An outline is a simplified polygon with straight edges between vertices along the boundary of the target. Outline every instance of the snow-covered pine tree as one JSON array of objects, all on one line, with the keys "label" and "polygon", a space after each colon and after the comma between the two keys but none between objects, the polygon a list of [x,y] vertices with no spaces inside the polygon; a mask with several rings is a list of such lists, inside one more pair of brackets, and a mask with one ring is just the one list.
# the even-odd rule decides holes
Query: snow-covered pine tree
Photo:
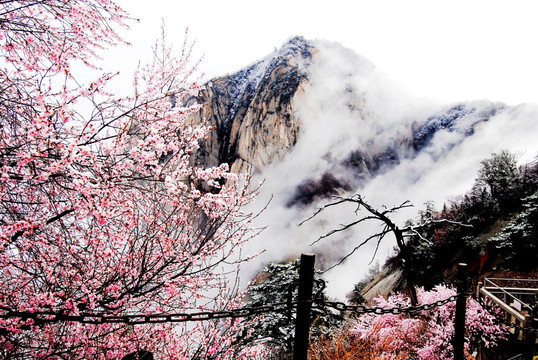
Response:
[{"label": "snow-covered pine tree", "polygon": [[[270,263],[263,270],[255,284],[249,287],[248,294],[250,298],[247,305],[255,307],[288,301],[291,295],[291,301],[297,301],[300,262],[296,260],[288,263]],[[291,359],[292,350],[295,327],[295,312],[267,312],[253,331],[251,338],[267,344],[271,349],[274,358],[283,359]],[[342,320],[340,314],[313,309],[311,315],[311,337],[314,338],[338,326]],[[325,281],[319,277],[320,272],[316,270],[313,293],[315,298],[326,298],[325,291]]]}]

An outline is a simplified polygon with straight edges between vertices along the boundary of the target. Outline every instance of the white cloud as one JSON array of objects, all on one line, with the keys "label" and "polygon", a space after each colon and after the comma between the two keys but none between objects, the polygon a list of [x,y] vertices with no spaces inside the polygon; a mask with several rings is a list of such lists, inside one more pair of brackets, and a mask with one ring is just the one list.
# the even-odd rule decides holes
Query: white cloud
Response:
[{"label": "white cloud", "polygon": [[166,21],[170,39],[179,46],[182,42],[185,27],[189,27],[191,36],[197,39],[197,51],[205,54],[204,69],[209,76],[218,76],[235,71],[263,57],[292,36],[301,35],[309,39],[322,39],[339,42],[370,59],[393,79],[414,94],[446,102],[487,98],[513,104],[536,101],[536,85],[538,81],[538,48],[533,46],[538,29],[535,16],[538,5],[534,0],[521,0],[509,2],[501,0],[456,0],[449,2],[435,2],[424,0],[353,1],[339,0],[324,2],[275,0],[270,2],[238,0],[223,1],[215,0],[176,2],[168,0],[154,0],[150,3],[141,0],[119,0],[119,4],[143,21],[126,34],[126,38],[134,44],[131,50],[122,49],[111,56],[123,59],[114,63],[118,69],[124,69],[149,53],[149,47],[160,34],[159,29],[162,17]]},{"label": "white cloud", "polygon": [[[455,196],[463,194],[470,189],[481,160],[502,149],[518,152],[525,150],[526,161],[532,159],[538,152],[538,145],[535,140],[538,124],[534,119],[538,116],[538,106],[528,105],[503,109],[502,105],[484,101],[465,103],[464,116],[460,117],[456,127],[459,131],[438,131],[429,144],[416,156],[401,159],[400,163],[365,185],[354,181],[341,164],[353,150],[359,149],[368,154],[396,145],[403,135],[409,137],[411,124],[426,121],[429,116],[446,114],[453,105],[441,107],[433,103],[424,103],[407,95],[384,78],[370,63],[337,44],[317,42],[315,46],[321,50],[315,53],[313,63],[309,68],[309,84],[304,93],[294,99],[296,111],[303,124],[297,144],[282,162],[267,167],[259,177],[265,178],[264,197],[274,194],[274,200],[259,221],[269,228],[251,245],[257,252],[262,248],[268,250],[258,261],[277,261],[314,251],[324,256],[317,263],[326,266],[333,264],[350,251],[364,238],[378,230],[380,224],[370,223],[326,239],[311,247],[311,243],[339,225],[355,220],[354,207],[334,208],[300,227],[296,226],[329,200],[318,201],[307,207],[286,207],[298,185],[327,173],[346,178],[355,186],[350,193],[360,193],[375,207],[399,205],[408,199],[417,207],[396,213],[393,219],[400,224],[415,217],[426,201],[433,201],[438,208]],[[367,270],[376,245],[372,242],[347,261],[327,274],[330,294],[342,298],[363,275]],[[390,237],[381,244],[378,253],[381,263],[391,253],[395,243]],[[496,108],[496,114],[489,121],[474,126],[474,136],[467,137],[461,133]],[[250,265],[250,275],[261,267],[256,263]]]}]

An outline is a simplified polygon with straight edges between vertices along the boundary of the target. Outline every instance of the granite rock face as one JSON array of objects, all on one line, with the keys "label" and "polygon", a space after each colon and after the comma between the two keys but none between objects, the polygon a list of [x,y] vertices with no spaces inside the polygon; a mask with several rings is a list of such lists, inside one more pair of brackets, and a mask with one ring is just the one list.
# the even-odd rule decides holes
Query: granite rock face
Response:
[{"label": "granite rock face", "polygon": [[214,127],[207,141],[202,144],[196,161],[207,166],[212,166],[227,162],[233,172],[257,171],[272,162],[280,160],[297,141],[300,122],[294,112],[294,96],[302,91],[302,86],[307,79],[305,69],[311,58],[313,49],[303,38],[298,37],[292,39],[279,50],[262,60],[236,73],[212,80],[201,93],[197,101],[205,105],[199,115],[199,119],[204,118]]}]

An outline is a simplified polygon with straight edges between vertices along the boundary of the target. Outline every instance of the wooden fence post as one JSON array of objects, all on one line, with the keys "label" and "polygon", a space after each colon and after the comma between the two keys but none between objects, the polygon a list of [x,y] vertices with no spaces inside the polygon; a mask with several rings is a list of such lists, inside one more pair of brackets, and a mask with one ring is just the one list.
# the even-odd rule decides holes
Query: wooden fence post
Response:
[{"label": "wooden fence post", "polygon": [[531,345],[531,350],[532,358],[536,360],[535,354],[536,356],[536,334],[538,331],[538,320],[538,308],[535,304],[532,309],[531,320],[531,327],[532,329],[530,333],[530,337],[529,341]]},{"label": "wooden fence post", "polygon": [[315,256],[302,254],[301,257],[299,279],[297,316],[296,321],[293,357],[294,360],[307,360],[309,340],[310,319],[310,315],[312,304],[312,299],[314,271]]},{"label": "wooden fence post", "polygon": [[467,282],[467,264],[459,263],[457,273],[457,292],[458,296],[456,300],[456,312],[455,317],[453,345],[454,353],[454,360],[465,360],[464,349],[465,323],[466,316]]}]

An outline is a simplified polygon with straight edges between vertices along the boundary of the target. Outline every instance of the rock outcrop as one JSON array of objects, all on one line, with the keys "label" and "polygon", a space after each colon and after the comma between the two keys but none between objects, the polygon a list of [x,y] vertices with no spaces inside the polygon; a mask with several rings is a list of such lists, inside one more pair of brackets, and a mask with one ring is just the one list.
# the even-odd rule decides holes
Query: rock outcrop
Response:
[{"label": "rock outcrop", "polygon": [[202,146],[196,161],[207,166],[212,166],[227,162],[233,172],[257,171],[270,163],[281,159],[297,141],[300,121],[295,115],[293,102],[295,94],[302,91],[302,86],[306,79],[305,66],[311,58],[313,48],[301,36],[292,39],[278,51],[264,59],[234,74],[217,78],[208,83],[196,101],[205,104],[199,115],[215,126],[209,138]]}]

